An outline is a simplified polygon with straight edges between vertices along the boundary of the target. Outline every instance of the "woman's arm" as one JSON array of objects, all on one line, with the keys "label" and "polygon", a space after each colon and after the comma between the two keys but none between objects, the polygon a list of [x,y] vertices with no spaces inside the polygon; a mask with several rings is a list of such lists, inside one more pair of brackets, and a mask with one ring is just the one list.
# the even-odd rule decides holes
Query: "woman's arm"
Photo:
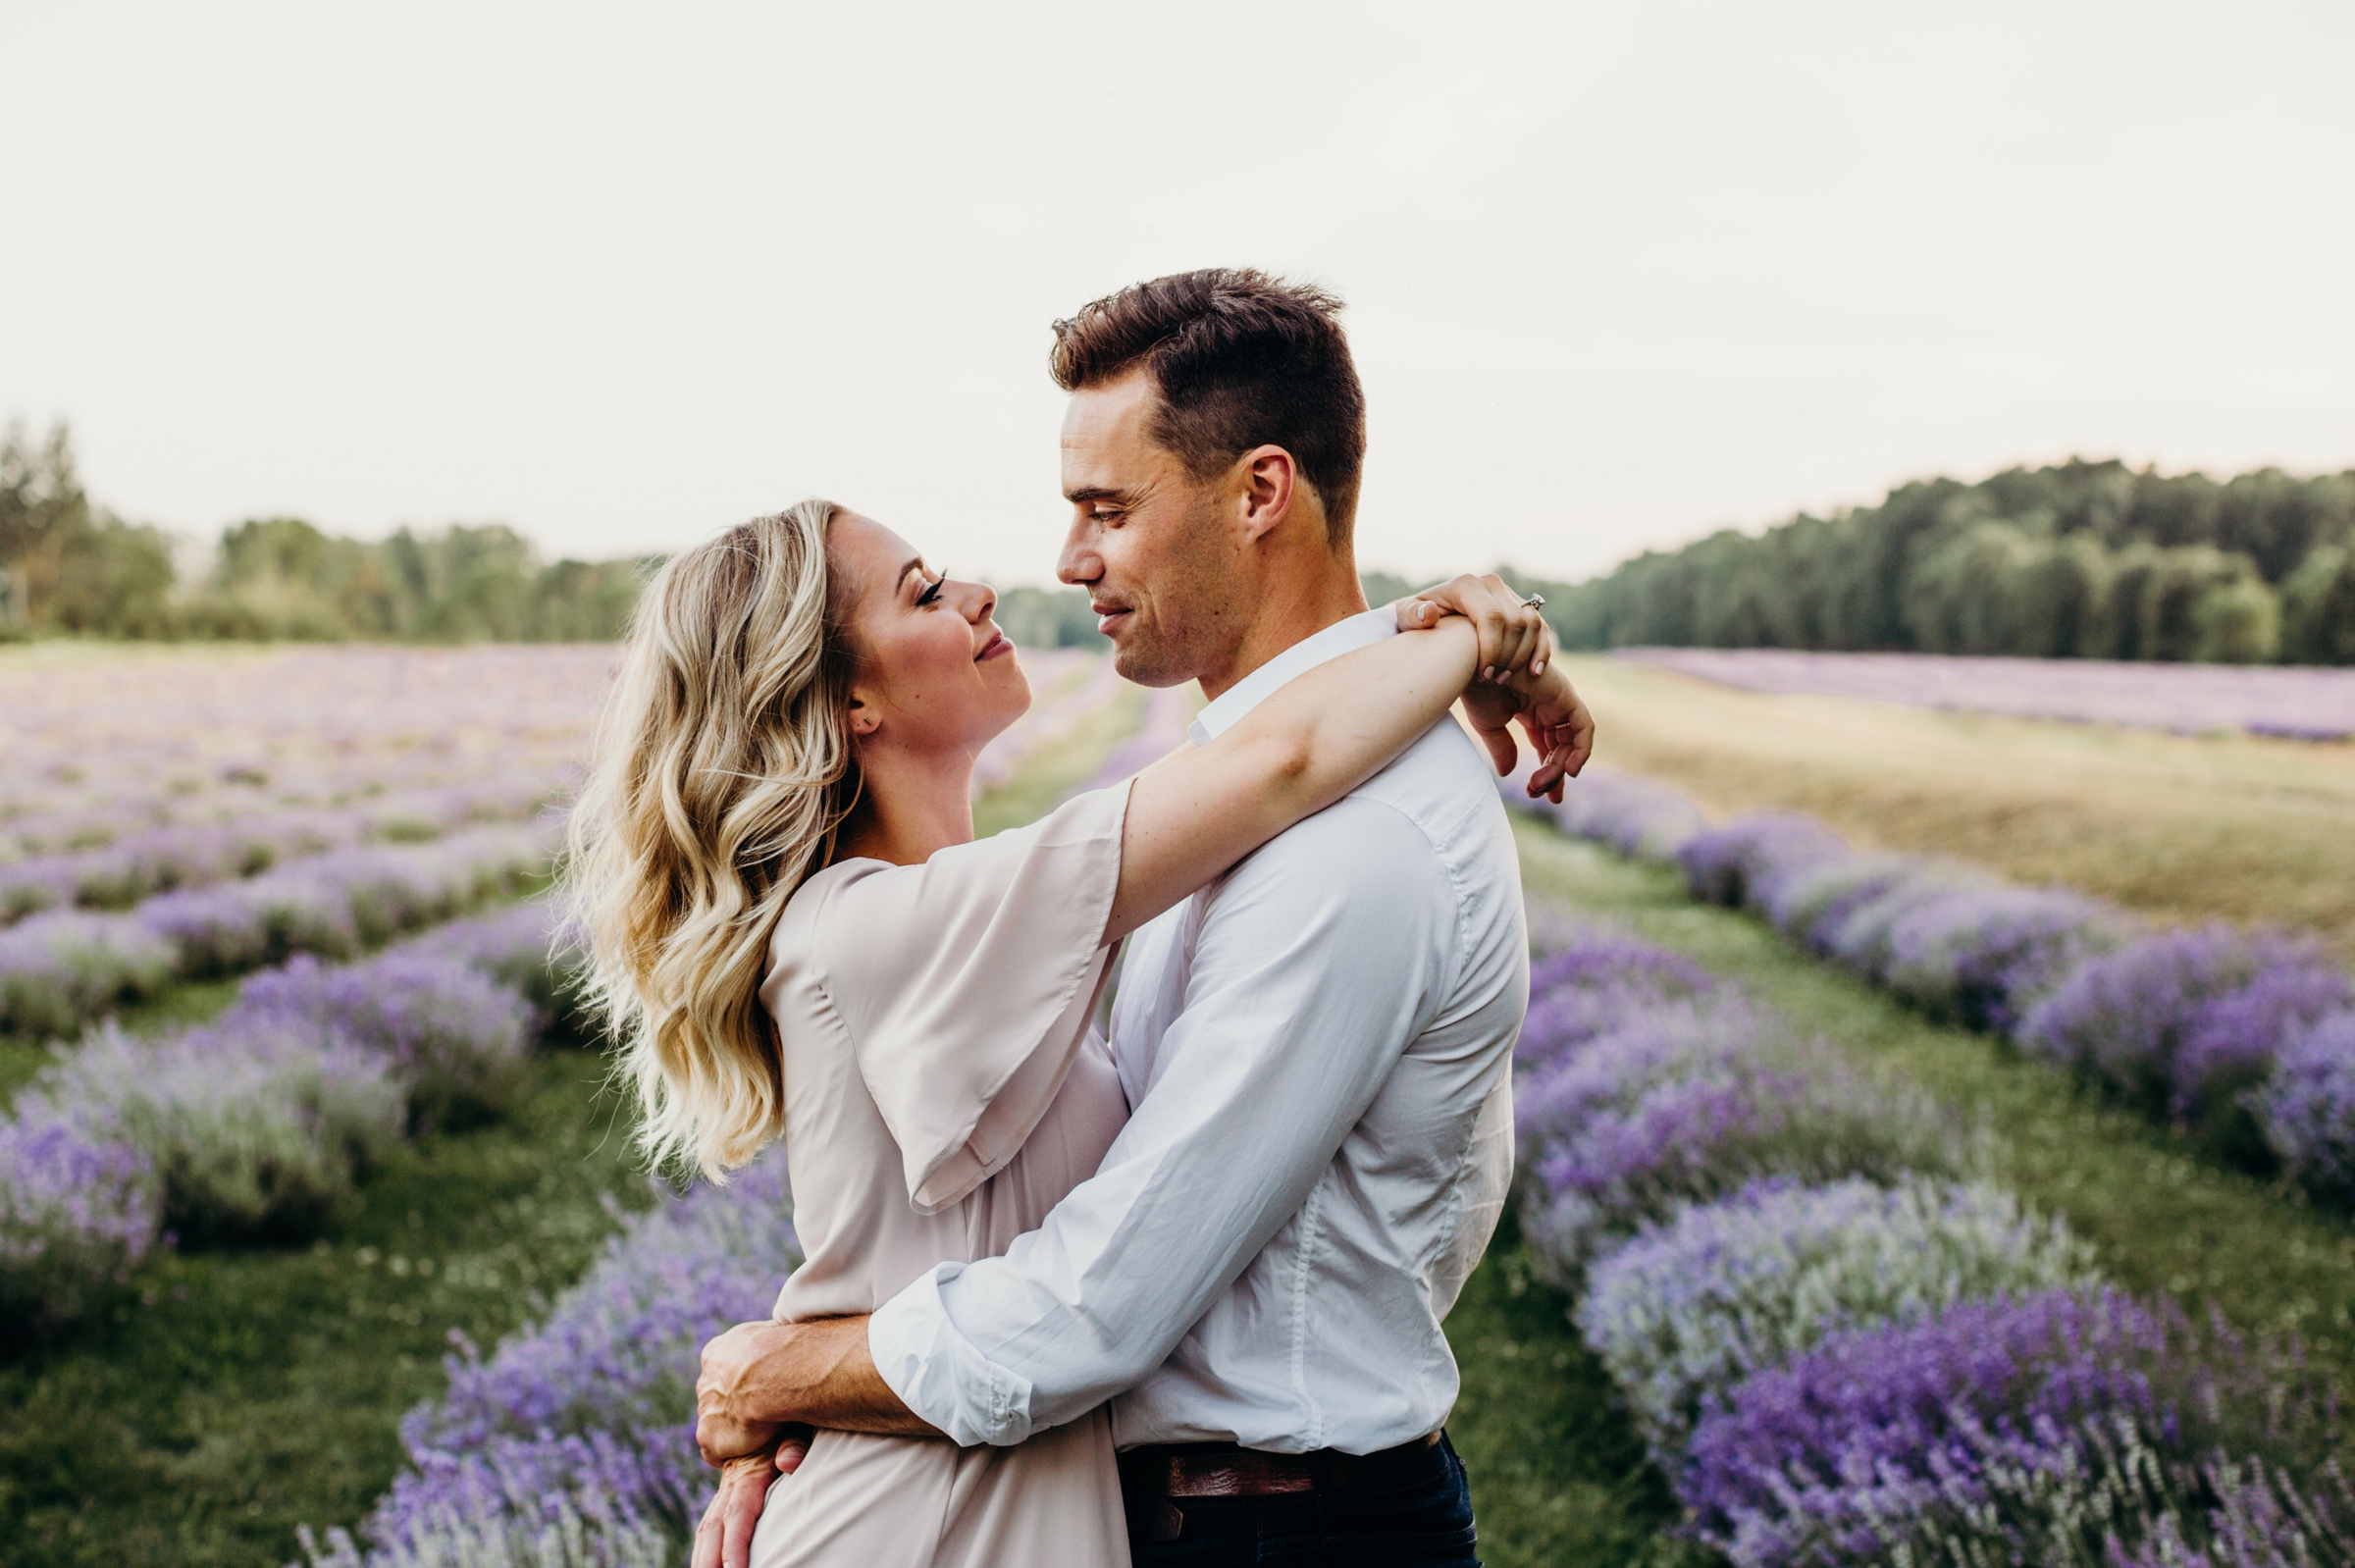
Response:
[{"label": "woman's arm", "polygon": [[[1210,746],[1166,760],[1134,780],[1126,812],[1120,882],[1106,929],[1106,941],[1116,940],[1171,907],[1265,842],[1347,794],[1412,744],[1484,673],[1482,645],[1495,640],[1470,616],[1449,615],[1428,630],[1408,631],[1321,665],[1289,682]],[[1524,704],[1523,719],[1534,735],[1559,736],[1541,767],[1548,785],[1583,762],[1570,736],[1576,696],[1555,670],[1533,676],[1525,669],[1501,674]],[[1519,621],[1535,615],[1516,603],[1491,621],[1520,633]]]}]

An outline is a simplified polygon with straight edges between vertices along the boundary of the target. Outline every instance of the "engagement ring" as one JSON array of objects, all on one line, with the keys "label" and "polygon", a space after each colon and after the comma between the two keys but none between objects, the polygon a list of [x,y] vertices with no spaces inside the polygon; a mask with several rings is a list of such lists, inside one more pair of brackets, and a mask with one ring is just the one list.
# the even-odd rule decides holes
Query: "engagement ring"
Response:
[{"label": "engagement ring", "polygon": [[1521,601],[1525,606],[1535,609],[1542,609],[1546,602],[1544,597],[1541,594],[1534,593]]}]

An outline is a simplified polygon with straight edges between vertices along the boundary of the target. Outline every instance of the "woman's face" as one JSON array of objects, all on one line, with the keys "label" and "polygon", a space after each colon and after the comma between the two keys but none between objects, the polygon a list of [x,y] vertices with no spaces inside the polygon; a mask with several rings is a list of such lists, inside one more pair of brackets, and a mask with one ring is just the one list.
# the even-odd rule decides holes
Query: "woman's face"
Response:
[{"label": "woman's face", "polygon": [[888,529],[857,513],[838,513],[826,531],[829,570],[855,596],[846,623],[858,654],[849,723],[864,750],[879,745],[915,752],[976,752],[1027,710],[1031,694],[1013,646],[992,623],[997,596],[985,585],[951,581],[927,568],[917,551]]}]

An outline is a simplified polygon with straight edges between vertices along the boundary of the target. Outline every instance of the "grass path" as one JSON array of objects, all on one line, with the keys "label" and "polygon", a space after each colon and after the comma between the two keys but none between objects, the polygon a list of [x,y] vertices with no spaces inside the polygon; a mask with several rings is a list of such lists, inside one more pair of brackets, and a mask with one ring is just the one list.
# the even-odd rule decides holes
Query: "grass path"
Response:
[{"label": "grass path", "polygon": [[1614,1403],[1607,1376],[1569,1323],[1562,1297],[1536,1278],[1510,1213],[1444,1325],[1463,1380],[1447,1429],[1470,1477],[1483,1559],[1489,1568],[1633,1568],[1708,1560],[1661,1534],[1678,1513],[1663,1481]]}]

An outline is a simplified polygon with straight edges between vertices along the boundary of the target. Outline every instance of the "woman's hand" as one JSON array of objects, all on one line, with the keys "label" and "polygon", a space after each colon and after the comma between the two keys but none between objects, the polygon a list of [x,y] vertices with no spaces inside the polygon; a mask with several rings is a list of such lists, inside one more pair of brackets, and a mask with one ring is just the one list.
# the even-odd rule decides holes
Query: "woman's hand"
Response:
[{"label": "woman's hand", "polygon": [[1399,630],[1426,630],[1447,614],[1461,614],[1471,621],[1479,636],[1479,681],[1501,685],[1516,672],[1540,676],[1551,663],[1554,647],[1551,631],[1537,608],[1495,574],[1465,574],[1395,602]]},{"label": "woman's hand", "polygon": [[780,1472],[791,1474],[807,1451],[806,1438],[735,1457],[724,1464],[718,1489],[696,1531],[690,1568],[749,1568],[752,1542],[764,1506],[768,1489]]}]

